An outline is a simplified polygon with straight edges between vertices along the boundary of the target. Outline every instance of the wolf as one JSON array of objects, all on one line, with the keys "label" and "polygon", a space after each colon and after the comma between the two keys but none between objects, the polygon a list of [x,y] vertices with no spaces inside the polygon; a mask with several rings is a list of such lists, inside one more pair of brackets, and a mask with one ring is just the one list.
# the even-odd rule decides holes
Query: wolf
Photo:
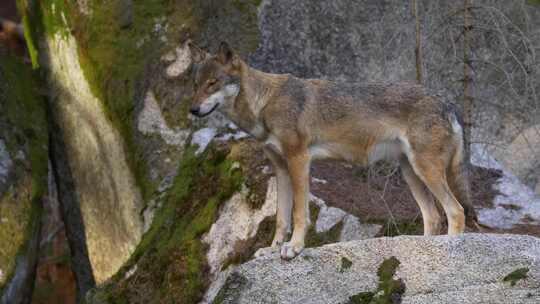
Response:
[{"label": "wolf", "polygon": [[[425,235],[438,234],[441,227],[441,218],[438,207],[429,195],[428,189],[439,202],[446,215],[449,235],[464,233],[466,216],[475,220],[474,209],[470,205],[468,179],[462,126],[457,110],[448,103],[428,94],[421,86],[409,83],[357,83],[335,82],[318,79],[303,79],[287,74],[270,74],[252,68],[224,41],[215,55],[210,55],[188,41],[194,65],[194,93],[190,110],[193,115],[203,117],[217,111],[221,112],[239,127],[262,143],[264,152],[272,164],[276,175],[278,196],[275,234],[271,246],[278,248],[283,259],[292,259],[303,250],[305,237],[310,224],[308,204],[310,169],[310,162],[315,159],[336,159],[367,165],[382,159],[392,159],[398,161],[404,178],[421,210]],[[292,235],[289,242],[285,242],[291,223],[291,213],[293,221]]]}]

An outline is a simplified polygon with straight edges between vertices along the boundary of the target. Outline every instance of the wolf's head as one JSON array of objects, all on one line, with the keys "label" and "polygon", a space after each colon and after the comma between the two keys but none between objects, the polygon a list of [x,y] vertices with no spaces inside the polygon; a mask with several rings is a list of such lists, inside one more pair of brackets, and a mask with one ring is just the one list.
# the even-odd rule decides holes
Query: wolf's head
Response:
[{"label": "wolf's head", "polygon": [[219,107],[229,107],[233,105],[240,91],[240,78],[239,74],[240,70],[241,60],[231,49],[227,43],[222,42],[216,55],[209,55],[192,44],[189,44],[192,58],[196,64],[194,76],[194,94],[190,110],[192,114],[199,117],[203,117],[210,114]]}]

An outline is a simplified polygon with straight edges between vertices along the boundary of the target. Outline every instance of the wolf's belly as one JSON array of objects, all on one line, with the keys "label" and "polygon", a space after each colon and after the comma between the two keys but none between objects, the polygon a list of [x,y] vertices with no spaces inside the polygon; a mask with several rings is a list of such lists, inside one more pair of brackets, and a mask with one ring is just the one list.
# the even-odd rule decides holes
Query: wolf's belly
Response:
[{"label": "wolf's belly", "polygon": [[367,147],[363,144],[355,144],[331,143],[317,144],[313,145],[309,148],[309,152],[312,159],[337,159],[358,163],[362,165],[372,164],[380,160],[393,160],[398,158],[403,152],[400,142],[396,140],[392,140],[390,141],[383,141]]}]

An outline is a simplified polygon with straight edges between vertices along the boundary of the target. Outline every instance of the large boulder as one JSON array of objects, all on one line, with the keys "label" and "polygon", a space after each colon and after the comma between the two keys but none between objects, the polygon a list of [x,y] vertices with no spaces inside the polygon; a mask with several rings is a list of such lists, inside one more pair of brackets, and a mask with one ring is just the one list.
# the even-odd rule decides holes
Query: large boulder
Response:
[{"label": "large boulder", "polygon": [[230,273],[224,286],[212,303],[418,303],[538,303],[540,299],[540,239],[528,236],[476,234],[466,234],[455,237],[449,236],[426,237],[404,236],[392,238],[381,238],[333,244],[306,250],[292,261],[282,261],[277,253],[256,258],[240,266]]}]

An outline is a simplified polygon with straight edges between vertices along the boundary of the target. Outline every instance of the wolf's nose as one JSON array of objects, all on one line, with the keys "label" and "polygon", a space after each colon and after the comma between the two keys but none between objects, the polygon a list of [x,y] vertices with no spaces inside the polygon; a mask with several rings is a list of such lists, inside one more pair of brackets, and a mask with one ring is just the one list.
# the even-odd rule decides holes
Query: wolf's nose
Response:
[{"label": "wolf's nose", "polygon": [[200,110],[199,107],[195,107],[190,109],[190,113],[197,116],[200,114]]}]

